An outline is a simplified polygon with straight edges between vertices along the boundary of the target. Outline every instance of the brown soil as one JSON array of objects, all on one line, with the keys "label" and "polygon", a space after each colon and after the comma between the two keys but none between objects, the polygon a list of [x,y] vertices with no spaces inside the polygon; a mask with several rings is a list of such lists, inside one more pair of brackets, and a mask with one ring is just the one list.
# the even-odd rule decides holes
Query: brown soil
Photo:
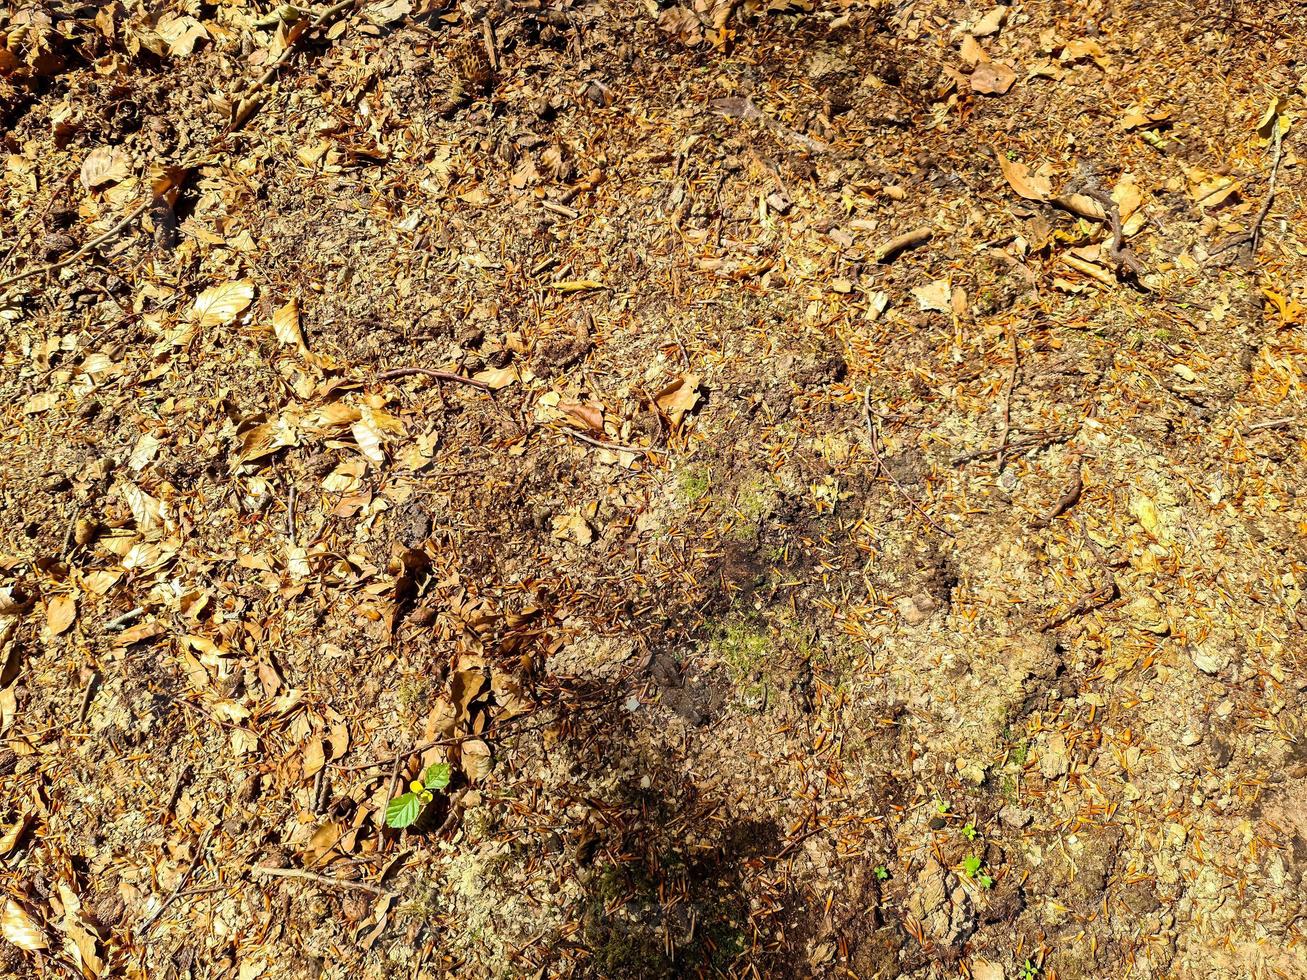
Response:
[{"label": "brown soil", "polygon": [[[434,9],[415,0],[358,4],[321,28],[270,5],[52,3],[0,12],[0,115],[7,128],[0,208],[0,406],[0,787],[1,975],[113,977],[528,977],[1189,978],[1306,976],[1307,788],[1304,455],[1304,180],[1297,156],[1306,16],[1298,5],[1027,1],[1018,5],[524,2]],[[453,778],[407,830],[385,828],[386,803],[438,762]],[[288,43],[292,48],[244,126],[229,123]],[[931,235],[888,257],[884,243],[921,227]]]}]

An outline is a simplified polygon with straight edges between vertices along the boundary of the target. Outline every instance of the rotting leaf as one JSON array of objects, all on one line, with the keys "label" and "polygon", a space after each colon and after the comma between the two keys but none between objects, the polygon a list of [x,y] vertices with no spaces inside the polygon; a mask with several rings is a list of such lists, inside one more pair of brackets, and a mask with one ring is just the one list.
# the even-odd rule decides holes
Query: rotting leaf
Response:
[{"label": "rotting leaf", "polygon": [[481,781],[488,777],[493,768],[491,748],[483,741],[479,739],[471,739],[461,744],[462,766],[464,771],[470,780]]}]

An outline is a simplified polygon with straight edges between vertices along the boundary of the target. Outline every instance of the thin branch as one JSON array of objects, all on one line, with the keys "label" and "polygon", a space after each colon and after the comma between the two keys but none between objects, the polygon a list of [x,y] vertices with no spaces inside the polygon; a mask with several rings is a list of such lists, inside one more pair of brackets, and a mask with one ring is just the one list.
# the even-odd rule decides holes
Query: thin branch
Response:
[{"label": "thin branch", "polygon": [[201,860],[208,846],[210,839],[216,831],[222,820],[220,820],[207,831],[198,847],[195,855],[187,869],[179,879],[173,890],[155,912],[150,915],[140,927],[140,932],[142,936],[154,925],[173,901],[178,897]]},{"label": "thin branch", "polygon": [[375,376],[379,380],[384,380],[416,375],[431,377],[439,380],[460,383],[482,390],[493,390],[491,384],[461,375],[454,372],[413,366],[390,369],[379,373]]},{"label": "thin branch", "polygon": [[582,442],[596,447],[618,452],[626,452],[645,455],[653,451],[649,448],[607,442],[586,435],[575,429],[568,427],[562,427],[561,431]]},{"label": "thin branch", "polygon": [[1262,207],[1249,232],[1250,251],[1255,257],[1260,241],[1261,229],[1271,207],[1276,188],[1277,179],[1282,157],[1282,148],[1283,132],[1277,117],[1272,123],[1275,133],[1273,162],[1270,177],[1268,191]]},{"label": "thin branch", "polygon": [[1001,436],[999,440],[997,468],[1001,471],[1006,463],[1006,452],[1010,428],[1011,403],[1014,390],[1019,363],[1019,352],[1016,325],[1013,323],[1008,325],[1007,331],[1011,350],[1011,361],[1004,393]]},{"label": "thin branch", "polygon": [[0,291],[13,284],[28,278],[53,272],[71,263],[92,249],[110,240],[120,234],[145,212],[149,205],[148,202],[141,204],[106,232],[53,263],[16,274],[0,282]]}]

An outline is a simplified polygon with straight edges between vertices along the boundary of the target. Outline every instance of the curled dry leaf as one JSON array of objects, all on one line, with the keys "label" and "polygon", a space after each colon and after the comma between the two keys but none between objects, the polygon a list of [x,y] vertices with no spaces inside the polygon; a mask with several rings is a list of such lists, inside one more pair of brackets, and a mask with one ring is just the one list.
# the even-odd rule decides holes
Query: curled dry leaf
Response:
[{"label": "curled dry leaf", "polygon": [[191,312],[192,317],[200,327],[223,325],[234,321],[251,303],[255,293],[254,285],[247,281],[235,281],[214,286],[202,292],[195,302]]},{"label": "curled dry leaf", "polygon": [[1059,206],[1076,215],[1093,221],[1104,221],[1107,217],[1106,209],[1097,200],[1087,195],[1075,193],[1059,196],[1055,201]]},{"label": "curled dry leaf", "polygon": [[273,320],[274,333],[279,342],[285,345],[292,345],[303,349],[305,345],[300,323],[300,313],[297,300],[293,298],[274,313]]},{"label": "curled dry leaf", "polygon": [[556,405],[559,410],[568,414],[592,430],[603,434],[603,408],[594,404],[561,401]]},{"label": "curled dry leaf", "polygon": [[697,375],[686,374],[663,388],[655,396],[655,402],[660,410],[668,416],[674,425],[679,423],[684,416],[696,407],[700,399],[700,380]]},{"label": "curled dry leaf", "polygon": [[36,920],[15,900],[11,898],[6,901],[3,913],[0,917],[0,928],[6,940],[24,951],[37,952],[48,948],[49,943]]},{"label": "curled dry leaf", "polygon": [[1052,193],[1051,181],[1047,176],[1032,174],[1027,166],[1017,161],[1009,160],[1003,152],[995,149],[995,155],[1005,178],[1009,184],[1021,197],[1030,200],[1045,202],[1051,199]]},{"label": "curled dry leaf", "polygon": [[462,743],[461,748],[463,769],[469,780],[480,781],[488,777],[493,767],[491,749],[485,742],[479,739],[472,739]]}]

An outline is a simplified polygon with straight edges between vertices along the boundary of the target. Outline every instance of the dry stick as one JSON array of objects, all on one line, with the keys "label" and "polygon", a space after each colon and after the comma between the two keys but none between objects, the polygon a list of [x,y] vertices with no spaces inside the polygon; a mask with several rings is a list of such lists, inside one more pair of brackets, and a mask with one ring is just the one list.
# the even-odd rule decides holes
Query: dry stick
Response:
[{"label": "dry stick", "polygon": [[150,929],[168,907],[179,895],[202,858],[210,840],[220,824],[216,823],[206,833],[200,844],[192,861],[170,894],[160,906],[140,927],[140,932],[142,936]]},{"label": "dry stick", "polygon": [[864,390],[864,418],[868,434],[870,448],[875,462],[877,472],[883,472],[898,492],[909,505],[921,515],[930,526],[949,537],[955,537],[952,533],[938,524],[930,515],[906,490],[883,462],[877,447],[878,440],[870,402],[870,385]]},{"label": "dry stick", "polygon": [[129,623],[145,613],[145,607],[138,606],[122,614],[104,625],[103,630],[106,632],[114,632],[124,630]]},{"label": "dry stick", "polygon": [[361,0],[342,0],[318,16],[311,25],[297,35],[287,46],[256,84],[240,97],[228,131],[235,131],[241,128],[252,116],[261,103],[261,92],[273,82],[281,68],[286,64],[297,49],[300,39],[318,30],[332,21],[347,10],[357,5]]},{"label": "dry stick", "polygon": [[1109,194],[1096,188],[1089,188],[1081,192],[1099,204],[1110,224],[1112,239],[1109,249],[1109,256],[1116,265],[1118,274],[1123,270],[1128,270],[1137,280],[1143,271],[1143,267],[1132,251],[1123,244],[1122,224],[1118,205]]},{"label": "dry stick", "polygon": [[[1010,441],[1007,445],[1007,449],[1023,449],[1048,446],[1071,439],[1076,434],[1073,432],[1044,434],[1025,439]],[[970,451],[954,457],[949,461],[953,465],[959,465],[964,463],[997,455],[1001,450],[997,448],[987,448]]]},{"label": "dry stick", "polygon": [[933,232],[930,227],[922,227],[897,236],[884,243],[875,250],[874,256],[876,261],[880,263],[888,262],[904,251],[923,245],[931,239]]},{"label": "dry stick", "polygon": [[463,376],[453,372],[421,367],[401,367],[380,372],[375,376],[379,380],[384,380],[416,375],[431,377],[439,380],[465,384],[483,390],[493,390],[489,384],[476,379]]},{"label": "dry stick", "polygon": [[1248,238],[1252,255],[1255,256],[1260,240],[1261,227],[1269,212],[1275,192],[1278,173],[1281,161],[1283,132],[1277,118],[1273,122],[1275,133],[1275,144],[1272,168],[1267,196],[1259,213],[1251,228]]},{"label": "dry stick", "polygon": [[305,870],[255,867],[250,867],[250,873],[256,876],[301,879],[310,881],[327,886],[359,891],[378,896],[395,896],[395,892],[364,882],[336,878]]},{"label": "dry stick", "polygon": [[596,439],[569,427],[562,427],[561,431],[582,442],[596,447],[619,452],[627,452],[644,455],[652,451],[648,448],[612,443]]},{"label": "dry stick", "polygon": [[1008,333],[1011,350],[1012,362],[1009,371],[1004,393],[1002,427],[998,449],[997,468],[1001,473],[1006,463],[1006,450],[1010,428],[1011,401],[1015,385],[1017,372],[1019,364],[1019,349],[1015,324],[1009,324]]},{"label": "dry stick", "polygon": [[0,291],[13,284],[28,278],[53,272],[71,263],[92,249],[116,237],[134,222],[149,206],[148,202],[140,205],[123,218],[120,222],[106,232],[53,263],[19,273],[0,282]]}]

